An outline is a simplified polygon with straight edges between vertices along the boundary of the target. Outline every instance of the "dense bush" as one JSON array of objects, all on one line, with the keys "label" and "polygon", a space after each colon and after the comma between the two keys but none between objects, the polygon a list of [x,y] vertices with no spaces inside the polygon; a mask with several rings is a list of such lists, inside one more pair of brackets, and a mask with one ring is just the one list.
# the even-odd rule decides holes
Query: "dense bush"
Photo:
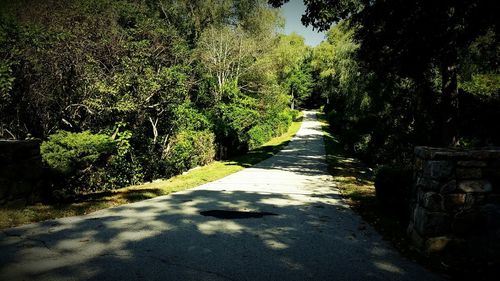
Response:
[{"label": "dense bush", "polygon": [[271,120],[272,121],[268,121],[273,127],[273,136],[271,137],[276,137],[286,133],[292,122],[292,121],[296,119],[298,115],[298,111],[296,110],[287,110],[289,111],[284,111],[277,114],[274,118],[270,118]]},{"label": "dense bush", "polygon": [[375,178],[375,186],[377,199],[382,206],[383,207],[392,212],[399,213],[406,215],[408,210],[409,198],[409,194],[413,180],[413,174],[411,169],[393,166],[383,166],[377,170]]},{"label": "dense bush", "polygon": [[268,118],[263,122],[258,124],[251,128],[248,132],[248,145],[249,149],[253,149],[267,142],[272,138],[286,133],[294,118],[297,114],[295,110],[291,110],[289,111],[285,111],[278,114],[273,118]]},{"label": "dense bush", "polygon": [[213,116],[214,129],[216,136],[216,140],[219,146],[218,158],[226,158],[235,155],[247,152],[249,148],[249,137],[248,132],[259,123],[259,112],[255,108],[256,99],[255,98],[242,96],[242,93],[237,89],[231,89],[231,91],[225,93],[233,96],[233,100],[229,102],[220,104],[215,108]]},{"label": "dense bush", "polygon": [[100,168],[96,171],[96,175],[92,179],[95,181],[91,181],[90,185],[95,187],[94,190],[108,190],[142,183],[144,180],[144,172],[143,168],[138,161],[131,161],[128,156],[112,155],[108,160],[105,166]]},{"label": "dense bush", "polygon": [[311,72],[305,68],[310,50],[299,35],[280,35],[275,32],[281,21],[278,11],[271,9],[265,0],[231,1],[199,1],[179,0],[174,3],[126,0],[93,0],[43,1],[22,0],[18,1],[1,1],[0,20],[0,138],[24,139],[33,137],[45,140],[43,151],[45,161],[54,173],[53,184],[73,192],[110,189],[171,176],[196,166],[205,164],[215,158],[224,159],[247,151],[286,131],[292,119],[288,107],[299,106],[311,91]]},{"label": "dense bush", "polygon": [[301,111],[297,110],[290,110],[291,118],[292,116],[292,121],[297,121],[300,115]]},{"label": "dense bush", "polygon": [[[380,71],[379,67],[380,57],[362,57],[370,54],[359,37],[359,27],[348,21],[344,21],[328,30],[327,39],[313,50],[312,64],[315,70],[316,90],[326,96],[327,102],[324,108],[332,131],[348,151],[369,164],[385,164],[407,166],[413,161],[413,148],[418,145],[437,146],[483,146],[500,144],[500,133],[494,120],[499,120],[500,116],[499,106],[500,102],[498,62],[500,58],[496,51],[499,47],[498,35],[492,30],[482,34],[476,34],[467,45],[460,47],[456,77],[458,81],[452,97],[445,98],[443,79],[449,78],[440,65],[429,64],[412,75],[393,68]],[[409,67],[399,63],[396,66]],[[449,108],[452,99],[452,105],[454,109]]]},{"label": "dense bush", "polygon": [[98,171],[107,165],[110,157],[117,152],[117,148],[116,143],[109,136],[102,134],[93,134],[88,131],[77,133],[73,133],[64,131],[61,131],[49,136],[48,140],[43,142],[41,146],[41,154],[44,161],[53,172],[55,189],[64,189],[71,193],[77,193],[83,191],[103,189],[104,181]]},{"label": "dense bush", "polygon": [[215,137],[213,133],[209,131],[181,131],[174,137],[172,148],[166,152],[166,167],[168,175],[174,175],[188,170],[199,165],[205,165],[211,162],[215,156],[215,145],[214,143]]},{"label": "dense bush", "polygon": [[114,142],[109,136],[102,134],[93,134],[88,131],[77,133],[73,133],[64,131],[60,131],[55,134],[49,136],[48,140],[42,143],[41,148],[41,154],[44,161],[53,169],[58,172],[65,174],[71,174],[78,170],[84,170],[97,163],[106,161],[105,157],[110,155],[116,152],[116,146]]},{"label": "dense bush", "polygon": [[106,165],[98,170],[93,178],[95,181],[93,186],[99,186],[99,189],[111,189],[141,183],[144,179],[144,171],[143,167],[139,161],[135,161],[132,159],[133,149],[131,142],[133,135],[131,131],[125,130],[119,130],[126,126],[122,123],[118,123],[114,136],[114,141],[117,147],[116,154],[111,155],[108,159]]}]

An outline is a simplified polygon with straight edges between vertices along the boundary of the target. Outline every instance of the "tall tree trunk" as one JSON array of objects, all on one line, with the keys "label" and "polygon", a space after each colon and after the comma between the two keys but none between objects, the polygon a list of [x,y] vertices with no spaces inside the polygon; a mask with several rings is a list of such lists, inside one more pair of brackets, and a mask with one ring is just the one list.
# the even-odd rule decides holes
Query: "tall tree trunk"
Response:
[{"label": "tall tree trunk", "polygon": [[453,50],[444,56],[441,69],[442,83],[441,117],[442,141],[443,145],[455,145],[459,137],[458,122],[458,96],[457,73],[457,68],[458,60],[456,50]]}]

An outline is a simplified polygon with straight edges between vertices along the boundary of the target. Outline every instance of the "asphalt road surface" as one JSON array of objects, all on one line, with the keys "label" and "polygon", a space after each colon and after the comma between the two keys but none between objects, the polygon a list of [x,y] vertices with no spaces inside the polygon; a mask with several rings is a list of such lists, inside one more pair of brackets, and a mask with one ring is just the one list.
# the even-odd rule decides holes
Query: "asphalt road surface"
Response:
[{"label": "asphalt road surface", "polygon": [[438,276],[401,256],[341,200],[332,178],[328,173],[320,124],[312,111],[306,111],[303,124],[293,141],[280,153],[252,167],[219,180],[189,190],[96,212],[89,215],[52,220],[0,231],[0,280],[223,280],[442,280]]}]

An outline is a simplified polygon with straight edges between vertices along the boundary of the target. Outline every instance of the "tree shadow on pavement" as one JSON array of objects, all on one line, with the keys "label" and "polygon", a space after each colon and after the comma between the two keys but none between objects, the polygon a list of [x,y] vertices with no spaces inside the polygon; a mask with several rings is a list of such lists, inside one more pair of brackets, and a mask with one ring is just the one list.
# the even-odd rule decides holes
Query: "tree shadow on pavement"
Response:
[{"label": "tree shadow on pavement", "polygon": [[[411,267],[394,258],[394,253],[387,251],[381,241],[369,239],[376,234],[370,229],[364,227],[362,221],[354,220],[347,207],[339,202],[335,193],[312,196],[300,194],[253,193],[242,191],[229,191],[193,190],[105,210],[83,217],[68,218],[4,230],[0,244],[0,280],[66,280],[70,279],[103,280],[166,280],[366,280],[412,280],[416,273]],[[199,212],[213,209],[270,212],[278,215],[259,218],[224,220],[200,215]]]},{"label": "tree shadow on pavement", "polygon": [[[226,178],[224,183],[215,183],[173,194],[100,211],[87,216],[66,218],[4,230],[0,235],[0,280],[66,280],[70,279],[101,280],[393,280],[440,280],[439,278],[411,262],[400,257],[370,226],[365,224],[342,200],[327,171],[320,129],[312,129],[306,134],[298,134],[290,144],[272,158],[259,163],[246,171],[247,179],[264,171],[267,177],[279,172],[289,184],[302,186],[294,189],[279,189],[280,179],[261,179],[267,182],[258,190],[248,191],[244,183]],[[242,219],[222,219],[199,214],[211,210],[272,213],[276,215]],[[265,188],[270,184],[277,188]]]}]

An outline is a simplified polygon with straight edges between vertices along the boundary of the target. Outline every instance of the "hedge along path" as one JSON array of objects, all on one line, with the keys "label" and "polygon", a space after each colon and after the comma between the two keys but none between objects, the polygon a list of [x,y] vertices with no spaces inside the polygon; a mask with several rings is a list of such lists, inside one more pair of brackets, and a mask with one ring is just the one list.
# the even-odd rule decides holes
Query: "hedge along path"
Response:
[{"label": "hedge along path", "polygon": [[320,125],[313,112],[305,112],[305,119],[300,130],[289,145],[273,157],[225,178],[191,189],[135,203],[107,209],[85,216],[65,218],[0,231],[0,280],[66,280],[70,277],[79,280],[159,280],[172,278],[176,280],[442,280],[437,276],[403,258],[389,246],[370,226],[360,229],[364,222],[343,202],[328,170]]},{"label": "hedge along path", "polygon": [[77,202],[70,203],[50,204],[37,204],[26,206],[12,206],[8,208],[0,207],[0,229],[57,218],[87,214],[99,210],[124,204],[135,202],[160,196],[187,189],[219,179],[253,165],[272,156],[281,150],[289,142],[299,129],[302,122],[302,112],[293,122],[286,133],[278,137],[272,139],[268,142],[244,155],[225,161],[215,161],[202,167],[195,168],[183,174],[164,180],[158,180],[148,183],[109,191],[92,193],[81,196]]}]

